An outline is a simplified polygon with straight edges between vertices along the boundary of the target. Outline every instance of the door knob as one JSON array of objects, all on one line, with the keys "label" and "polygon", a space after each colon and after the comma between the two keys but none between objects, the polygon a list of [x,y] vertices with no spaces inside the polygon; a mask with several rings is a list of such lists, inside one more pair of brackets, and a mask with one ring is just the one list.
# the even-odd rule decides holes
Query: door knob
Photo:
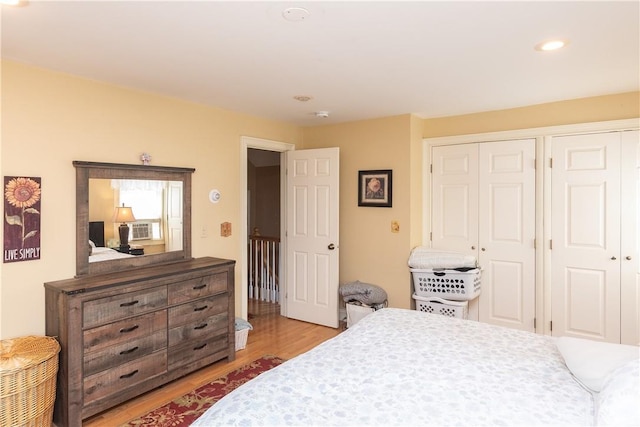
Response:
[{"label": "door knob", "polygon": [[475,246],[471,246],[471,249],[474,250],[477,248]]},{"label": "door knob", "polygon": [[335,249],[335,245],[332,243],[328,245],[328,249],[330,250],[334,250]]},{"label": "door knob", "polygon": [[612,255],[611,260],[616,260],[617,259],[614,255],[613,257]]},{"label": "door knob", "polygon": [[630,256],[626,256],[625,258],[626,260],[630,260],[633,258]]},{"label": "door knob", "polygon": [[485,248],[481,248],[481,251],[486,251],[486,249]]}]

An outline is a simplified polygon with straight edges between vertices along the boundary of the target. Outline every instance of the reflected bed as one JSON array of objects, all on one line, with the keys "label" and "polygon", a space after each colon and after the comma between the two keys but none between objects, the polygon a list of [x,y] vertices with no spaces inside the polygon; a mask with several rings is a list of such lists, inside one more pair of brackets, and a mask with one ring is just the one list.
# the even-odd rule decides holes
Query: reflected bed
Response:
[{"label": "reflected bed", "polygon": [[89,257],[89,263],[103,261],[125,258],[130,258],[134,256],[129,254],[121,253],[114,249],[102,247],[92,247],[91,253]]}]

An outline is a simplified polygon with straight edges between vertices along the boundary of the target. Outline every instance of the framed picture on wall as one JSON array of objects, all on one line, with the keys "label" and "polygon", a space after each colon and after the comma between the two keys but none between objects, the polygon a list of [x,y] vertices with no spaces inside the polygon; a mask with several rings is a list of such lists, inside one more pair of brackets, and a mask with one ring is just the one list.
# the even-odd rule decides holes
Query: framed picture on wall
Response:
[{"label": "framed picture on wall", "polygon": [[392,170],[368,170],[366,171],[359,171],[358,176],[358,206],[373,207],[392,207]]},{"label": "framed picture on wall", "polygon": [[40,237],[41,225],[41,177],[4,176],[4,236],[3,261],[6,263],[41,259],[41,241]]}]

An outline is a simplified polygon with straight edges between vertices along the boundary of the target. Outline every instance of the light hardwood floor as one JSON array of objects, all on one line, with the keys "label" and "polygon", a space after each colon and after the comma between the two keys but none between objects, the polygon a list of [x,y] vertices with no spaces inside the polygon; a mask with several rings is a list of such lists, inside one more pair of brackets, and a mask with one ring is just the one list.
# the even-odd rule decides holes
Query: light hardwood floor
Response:
[{"label": "light hardwood floor", "polygon": [[245,349],[236,352],[236,358],[234,362],[228,363],[224,360],[175,381],[88,419],[82,424],[86,427],[111,427],[118,426],[144,414],[196,388],[267,354],[274,355],[285,359],[289,359],[310,349],[322,342],[339,334],[343,329],[335,329],[281,317],[277,305],[249,300],[249,313],[253,315],[250,319],[253,329],[249,333],[247,345]]}]

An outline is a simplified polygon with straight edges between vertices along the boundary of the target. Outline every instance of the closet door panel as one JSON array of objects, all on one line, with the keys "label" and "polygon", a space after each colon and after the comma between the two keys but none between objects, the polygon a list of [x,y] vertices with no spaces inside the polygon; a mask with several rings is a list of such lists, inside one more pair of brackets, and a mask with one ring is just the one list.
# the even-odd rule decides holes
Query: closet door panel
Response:
[{"label": "closet door panel", "polygon": [[622,142],[622,173],[621,178],[622,204],[621,213],[622,217],[621,266],[621,344],[640,345],[640,254],[638,246],[640,231],[638,225],[640,218],[639,200],[640,196],[640,131],[625,131],[621,134]]},{"label": "closet door panel", "polygon": [[555,137],[552,141],[552,237],[551,266],[553,335],[566,335],[615,342],[620,341],[620,133],[603,133]]},{"label": "closet door panel", "polygon": [[[606,304],[607,274],[606,270],[567,267],[564,271],[563,281],[565,285],[564,291],[566,324],[570,326],[563,335],[570,334],[588,334],[602,337],[606,336],[607,308]],[[558,326],[554,325],[554,336]]]},{"label": "closet door panel", "polygon": [[478,151],[477,144],[458,145],[433,147],[432,152],[432,247],[475,255],[477,250],[478,238]]},{"label": "closet door panel", "polygon": [[479,263],[483,269],[482,290],[479,300],[479,321],[530,331],[534,331],[535,302],[535,139],[527,139],[479,144]]},{"label": "closet door panel", "polygon": [[498,324],[521,325],[523,321],[525,308],[523,290],[526,286],[523,282],[523,271],[527,268],[522,263],[497,260],[490,260],[488,263],[483,265],[483,278],[490,278],[490,280],[483,280],[483,292],[481,306],[484,309],[489,309],[489,313],[481,312],[480,321]]}]

